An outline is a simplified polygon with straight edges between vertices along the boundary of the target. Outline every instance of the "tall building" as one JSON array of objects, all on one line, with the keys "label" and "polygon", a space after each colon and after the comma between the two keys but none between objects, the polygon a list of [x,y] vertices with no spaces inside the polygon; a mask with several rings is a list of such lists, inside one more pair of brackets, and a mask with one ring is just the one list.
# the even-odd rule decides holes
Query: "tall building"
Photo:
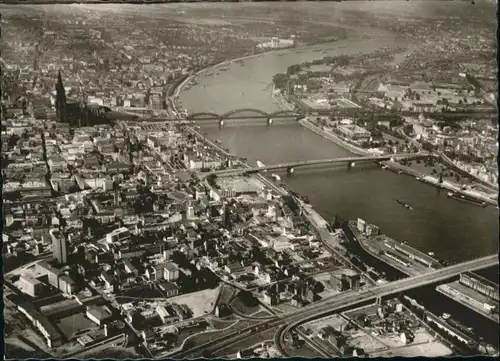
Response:
[{"label": "tall building", "polygon": [[58,231],[54,231],[56,232],[51,232],[52,244],[52,249],[54,258],[58,261],[58,263],[62,265],[67,263],[67,241],[65,237]]},{"label": "tall building", "polygon": [[86,95],[84,94],[82,88],[82,95],[83,99],[80,101],[68,101],[66,97],[64,86],[62,82],[61,72],[59,70],[56,86],[56,97],[55,101],[56,113],[58,122],[68,123],[72,126],[76,127],[89,126],[96,124],[106,124],[108,121],[105,115],[109,108],[91,104],[87,104],[85,100]]},{"label": "tall building", "polygon": [[61,72],[59,71],[58,75],[58,79],[56,85],[56,98],[55,103],[57,119],[58,122],[66,122],[68,121],[67,110],[67,104],[65,90],[62,81]]},{"label": "tall building", "polygon": [[231,221],[231,212],[227,204],[228,203],[224,203],[223,210],[223,225],[225,229],[231,229],[232,222]]}]

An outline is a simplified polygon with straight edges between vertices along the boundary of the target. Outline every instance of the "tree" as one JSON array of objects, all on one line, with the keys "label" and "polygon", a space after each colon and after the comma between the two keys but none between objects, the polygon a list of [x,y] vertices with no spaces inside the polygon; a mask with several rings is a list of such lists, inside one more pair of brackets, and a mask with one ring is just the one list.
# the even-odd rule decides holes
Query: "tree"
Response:
[{"label": "tree", "polygon": [[288,77],[287,75],[282,73],[279,73],[274,76],[273,77],[273,82],[276,88],[281,89],[285,89],[288,82]]},{"label": "tree", "polygon": [[406,135],[410,135],[413,134],[414,131],[413,126],[412,124],[406,124],[403,129],[403,130]]},{"label": "tree", "polygon": [[206,177],[206,179],[208,184],[212,186],[215,186],[216,184],[217,175],[215,174],[211,174]]},{"label": "tree", "polygon": [[301,65],[291,65],[287,70],[287,75],[293,75],[299,73],[301,69]]},{"label": "tree", "polygon": [[238,298],[247,306],[257,306],[259,303],[258,299],[250,292],[248,291],[240,291],[239,295],[238,293]]}]

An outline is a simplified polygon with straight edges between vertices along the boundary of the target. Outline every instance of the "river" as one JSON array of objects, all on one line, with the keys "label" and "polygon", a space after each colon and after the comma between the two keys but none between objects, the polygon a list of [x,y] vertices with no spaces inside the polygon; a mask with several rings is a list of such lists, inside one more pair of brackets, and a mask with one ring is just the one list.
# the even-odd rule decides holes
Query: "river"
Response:
[{"label": "river", "polygon": [[[283,179],[291,188],[308,197],[316,209],[329,221],[335,214],[344,219],[362,218],[381,227],[382,231],[393,238],[406,241],[423,252],[434,252],[438,257],[453,261],[461,261],[498,252],[498,211],[493,207],[481,208],[447,198],[445,192],[419,182],[410,177],[382,170],[372,165],[357,165],[350,173],[344,167],[302,170],[298,170],[291,176],[283,175]],[[198,85],[180,93],[181,105],[191,113],[203,111],[221,113],[240,108],[257,108],[268,112],[280,110],[271,97],[271,80],[274,74],[286,71],[288,66],[330,55],[365,53],[384,47],[413,46],[408,40],[384,30],[361,28],[356,28],[357,33],[342,41],[264,54],[246,61],[244,66],[234,63],[217,76],[200,75]],[[346,156],[349,152],[292,122],[285,124],[277,124],[267,127],[264,122],[253,121],[226,121],[225,127],[221,129],[214,123],[199,124],[209,138],[221,140],[233,153],[248,158],[250,162],[260,161],[270,164],[286,161],[339,157]],[[424,2],[426,6],[434,6],[440,11],[449,11],[442,6],[452,8],[449,3]],[[413,206],[414,210],[410,212],[394,201],[395,197]],[[464,10],[464,4],[454,2],[453,7],[459,16]],[[357,6],[371,8],[374,3],[356,2]],[[327,7],[343,6],[349,3],[329,3]],[[427,9],[426,13],[433,13]]]}]

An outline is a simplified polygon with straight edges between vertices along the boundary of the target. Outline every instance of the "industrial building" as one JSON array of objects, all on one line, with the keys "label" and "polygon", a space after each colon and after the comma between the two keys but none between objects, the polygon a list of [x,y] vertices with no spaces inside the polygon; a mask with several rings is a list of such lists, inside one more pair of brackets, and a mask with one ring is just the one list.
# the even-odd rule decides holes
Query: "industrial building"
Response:
[{"label": "industrial building", "polygon": [[367,140],[371,137],[371,133],[365,129],[353,124],[341,124],[336,128],[345,136],[353,140]]},{"label": "industrial building", "polygon": [[111,320],[112,316],[112,315],[108,308],[106,307],[94,306],[96,307],[89,307],[87,310],[86,315],[89,319],[95,323],[100,326]]},{"label": "industrial building", "polygon": [[434,261],[431,257],[427,256],[424,254],[402,243],[400,244],[396,244],[394,247],[395,250],[403,254],[412,260],[418,261],[420,263],[428,267],[432,267],[434,263]]},{"label": "industrial building", "polygon": [[468,287],[473,289],[478,292],[499,302],[499,291],[498,286],[496,286],[486,279],[475,274],[471,273],[465,273],[460,275],[459,282],[464,285]]},{"label": "industrial building", "polygon": [[59,276],[61,272],[60,269],[57,268],[51,265],[45,261],[40,261],[42,262],[37,263],[37,268],[38,272],[45,274],[47,274],[48,278],[49,284],[57,288],[59,288]]},{"label": "industrial building", "polygon": [[62,345],[63,341],[62,335],[58,331],[56,328],[45,315],[41,314],[31,303],[26,303],[18,306],[18,310],[26,316],[33,324],[37,329],[44,337],[47,344],[49,348],[56,347]]},{"label": "industrial building", "polygon": [[19,281],[23,292],[33,297],[37,296],[42,292],[43,288],[43,284],[38,280],[28,276],[22,275]]},{"label": "industrial building", "polygon": [[75,281],[68,275],[64,274],[59,277],[59,288],[62,292],[70,295],[75,293],[76,289],[76,285]]}]

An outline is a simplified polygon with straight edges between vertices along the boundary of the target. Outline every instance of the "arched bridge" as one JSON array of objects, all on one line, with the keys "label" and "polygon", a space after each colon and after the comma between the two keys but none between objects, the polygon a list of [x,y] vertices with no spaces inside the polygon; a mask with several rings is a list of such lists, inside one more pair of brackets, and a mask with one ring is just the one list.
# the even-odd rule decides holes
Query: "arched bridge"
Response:
[{"label": "arched bridge", "polygon": [[303,114],[289,110],[285,110],[269,113],[259,109],[251,108],[241,108],[239,109],[235,109],[223,114],[220,114],[212,112],[199,112],[187,115],[186,119],[190,121],[211,121],[216,120],[220,122],[230,119],[261,119],[271,124],[273,119],[277,118],[298,120]]}]

